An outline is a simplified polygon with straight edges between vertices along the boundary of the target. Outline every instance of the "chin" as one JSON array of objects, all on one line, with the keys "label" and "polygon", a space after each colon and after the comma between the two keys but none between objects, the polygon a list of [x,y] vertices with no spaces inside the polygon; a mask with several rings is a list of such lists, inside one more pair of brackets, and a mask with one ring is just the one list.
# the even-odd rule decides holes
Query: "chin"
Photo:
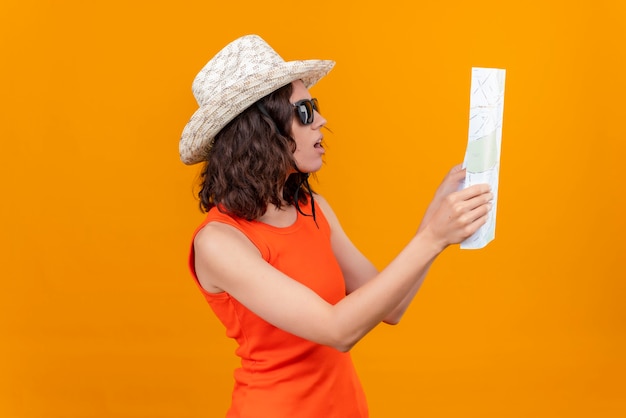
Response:
[{"label": "chin", "polygon": [[306,167],[304,168],[306,168],[305,172],[310,173],[314,173],[318,171],[322,168],[322,163],[315,165],[310,165]]},{"label": "chin", "polygon": [[306,173],[314,173],[318,171],[322,168],[323,163],[324,162],[321,161],[317,162],[313,162],[306,164],[301,164],[297,162],[296,163],[299,171]]}]

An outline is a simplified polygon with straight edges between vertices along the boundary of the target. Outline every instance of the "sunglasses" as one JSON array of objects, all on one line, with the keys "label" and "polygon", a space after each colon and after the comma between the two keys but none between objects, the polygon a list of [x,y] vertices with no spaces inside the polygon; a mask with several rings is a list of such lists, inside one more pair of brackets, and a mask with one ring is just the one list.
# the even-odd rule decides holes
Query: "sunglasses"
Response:
[{"label": "sunglasses", "polygon": [[303,125],[308,125],[313,123],[314,119],[314,111],[319,112],[319,106],[318,101],[315,97],[311,99],[307,99],[301,100],[293,104],[299,117],[300,121]]}]

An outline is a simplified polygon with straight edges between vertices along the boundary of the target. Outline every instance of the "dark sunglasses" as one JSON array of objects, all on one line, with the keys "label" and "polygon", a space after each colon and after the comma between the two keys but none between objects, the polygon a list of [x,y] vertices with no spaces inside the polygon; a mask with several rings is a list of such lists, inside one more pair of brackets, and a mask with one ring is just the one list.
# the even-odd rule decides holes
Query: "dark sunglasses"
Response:
[{"label": "dark sunglasses", "polygon": [[303,125],[308,125],[313,123],[314,119],[314,111],[319,112],[319,106],[318,102],[316,98],[308,99],[301,100],[293,104],[299,117],[300,121]]}]

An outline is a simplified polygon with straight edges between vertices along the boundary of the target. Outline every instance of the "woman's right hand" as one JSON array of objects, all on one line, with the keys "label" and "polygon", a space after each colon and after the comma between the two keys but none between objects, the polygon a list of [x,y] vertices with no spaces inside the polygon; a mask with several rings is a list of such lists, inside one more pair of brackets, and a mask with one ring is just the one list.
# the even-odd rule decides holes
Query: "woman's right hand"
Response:
[{"label": "woman's right hand", "polygon": [[466,175],[466,171],[460,164],[453,167],[444,178],[438,187],[431,202],[428,206],[420,225],[417,231],[421,231],[425,225],[429,222],[432,216],[439,206],[442,200],[448,195],[453,192],[458,191]]},{"label": "woman's right hand", "polygon": [[[450,245],[459,243],[470,236],[486,223],[488,213],[491,208],[491,203],[493,196],[489,184],[478,184],[459,191],[450,192],[442,195],[439,190],[428,209],[420,230],[430,235],[436,245],[442,250]],[[459,172],[453,169],[454,175],[448,175],[446,179],[457,176]]]}]

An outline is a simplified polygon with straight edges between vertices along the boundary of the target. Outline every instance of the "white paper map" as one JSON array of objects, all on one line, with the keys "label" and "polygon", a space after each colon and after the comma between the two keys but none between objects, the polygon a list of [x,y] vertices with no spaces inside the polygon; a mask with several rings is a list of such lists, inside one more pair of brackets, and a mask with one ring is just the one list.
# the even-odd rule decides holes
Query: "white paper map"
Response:
[{"label": "white paper map", "polygon": [[495,238],[499,171],[505,85],[505,69],[479,68],[474,67],[472,71],[470,97],[469,127],[467,148],[463,165],[466,169],[466,177],[463,187],[468,187],[475,184],[486,183],[490,184],[494,196],[487,223],[471,236],[461,243],[461,249],[478,249],[484,247]]}]

